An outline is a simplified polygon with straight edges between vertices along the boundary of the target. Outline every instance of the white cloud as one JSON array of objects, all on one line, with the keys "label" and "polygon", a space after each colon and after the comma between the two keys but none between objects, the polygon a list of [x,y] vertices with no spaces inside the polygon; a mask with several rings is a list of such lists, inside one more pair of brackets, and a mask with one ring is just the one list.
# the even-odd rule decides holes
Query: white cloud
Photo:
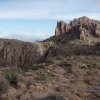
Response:
[{"label": "white cloud", "polygon": [[0,33],[0,38],[5,38],[12,39],[16,39],[26,41],[30,41],[30,42],[38,40],[43,40],[48,38],[52,35],[54,34],[39,33],[34,33],[36,34],[30,33],[12,33],[6,34]]},{"label": "white cloud", "polygon": [[91,18],[100,18],[100,13],[99,15],[100,7],[100,6],[94,6],[93,7],[94,3],[97,5],[100,5],[100,4],[99,0],[96,0],[96,2],[92,1],[94,0],[86,0],[88,1],[79,0],[73,1],[75,0],[41,0],[43,1],[39,0],[9,0],[9,2],[7,2],[3,3],[0,7],[0,18],[15,19],[73,19],[75,17],[83,16],[87,16]]},{"label": "white cloud", "polygon": [[1,31],[0,33],[0,38],[4,38],[6,34],[3,34]]},{"label": "white cloud", "polygon": [[86,13],[88,12],[84,13],[74,13],[67,14],[65,13],[66,14],[62,13],[64,14],[60,13],[62,14],[58,13],[42,12],[38,12],[34,13],[30,12],[5,12],[7,13],[0,12],[0,18],[15,19],[57,19],[55,20],[59,19],[57,20],[61,19],[65,20],[63,19],[72,19],[76,17],[79,18],[77,17],[84,16],[88,16],[90,18],[96,19],[100,19],[100,13]]}]

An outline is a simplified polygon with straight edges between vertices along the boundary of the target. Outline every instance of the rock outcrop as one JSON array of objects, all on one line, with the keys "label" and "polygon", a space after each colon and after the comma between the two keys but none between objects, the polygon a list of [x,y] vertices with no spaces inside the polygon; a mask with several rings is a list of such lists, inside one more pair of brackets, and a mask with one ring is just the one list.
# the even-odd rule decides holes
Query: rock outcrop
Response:
[{"label": "rock outcrop", "polygon": [[28,68],[32,67],[34,63],[36,63],[40,61],[41,61],[44,51],[43,50],[42,45],[38,45],[37,43],[33,43],[25,42],[14,40],[0,39],[0,66],[3,67],[15,67]]},{"label": "rock outcrop", "polygon": [[49,58],[53,56],[53,57],[55,56],[62,55],[66,57],[66,56],[83,55],[100,55],[100,44],[99,46],[100,42],[100,21],[97,21],[84,16],[85,17],[81,17],[77,19],[75,19],[69,23],[68,24],[62,21],[58,21],[57,24],[55,31],[55,36],[50,38],[49,40],[52,41],[54,41],[55,45],[49,50],[48,57]]},{"label": "rock outcrop", "polygon": [[77,19],[75,19],[69,23],[68,24],[63,22],[64,21],[59,21],[57,22],[57,26],[55,30],[55,36],[64,35],[62,34],[66,35],[65,34],[69,36],[69,35],[73,38],[74,38],[86,41],[87,40],[89,40],[93,38],[100,38],[100,22],[95,20],[89,19],[90,18],[83,16],[85,17],[81,17]]},{"label": "rock outcrop", "polygon": [[55,36],[62,35],[66,33],[70,28],[70,24],[63,23],[65,22],[63,21],[58,21],[57,24],[57,26],[55,30]]}]

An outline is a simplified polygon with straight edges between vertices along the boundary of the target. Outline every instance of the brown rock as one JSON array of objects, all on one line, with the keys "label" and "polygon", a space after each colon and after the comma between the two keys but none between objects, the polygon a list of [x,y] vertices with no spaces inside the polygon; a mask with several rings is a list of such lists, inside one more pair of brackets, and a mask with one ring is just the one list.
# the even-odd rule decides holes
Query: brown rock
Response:
[{"label": "brown rock", "polygon": [[100,37],[100,24],[96,24],[95,31],[96,36],[99,37]]},{"label": "brown rock", "polygon": [[56,36],[60,35],[60,31],[57,27],[55,30],[55,36]]},{"label": "brown rock", "polygon": [[85,41],[87,40],[85,39],[89,40],[88,39],[90,40],[95,37],[96,37],[100,38],[100,22],[95,20],[89,19],[88,17],[84,16],[82,17],[81,17],[77,19],[75,19],[69,23],[68,24],[63,22],[64,21],[58,21],[57,23],[57,27],[55,33],[56,36],[64,34],[67,35],[66,33],[68,33],[68,37],[71,36],[69,37],[79,39]]},{"label": "brown rock", "polygon": [[17,84],[17,89],[24,89],[22,90],[26,89],[26,85],[25,84],[20,82],[20,83]]},{"label": "brown rock", "polygon": [[24,93],[20,96],[20,100],[35,100],[31,97],[33,96],[29,93],[25,94]]},{"label": "brown rock", "polygon": [[38,44],[33,43],[25,42],[14,40],[0,39],[0,66],[11,67],[19,67],[27,69],[28,68],[32,67],[34,63],[36,63],[40,61],[41,61],[41,56],[42,58],[43,54],[42,50],[40,50],[40,46],[36,45]]},{"label": "brown rock", "polygon": [[62,21],[58,21],[57,24],[57,26],[55,30],[55,34],[56,36],[64,34],[66,30],[66,24]]}]

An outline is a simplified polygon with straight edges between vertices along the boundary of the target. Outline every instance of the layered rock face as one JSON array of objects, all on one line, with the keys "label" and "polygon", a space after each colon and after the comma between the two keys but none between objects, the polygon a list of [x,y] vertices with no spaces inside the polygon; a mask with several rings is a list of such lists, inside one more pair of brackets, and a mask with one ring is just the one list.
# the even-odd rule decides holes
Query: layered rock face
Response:
[{"label": "layered rock face", "polygon": [[69,35],[73,38],[79,39],[82,40],[88,40],[89,38],[89,40],[93,38],[100,38],[100,22],[95,20],[89,19],[90,18],[83,16],[85,17],[81,17],[77,19],[75,19],[69,23],[68,24],[63,22],[64,21],[59,21],[57,22],[57,26],[55,30],[55,36],[63,35],[64,34]]},{"label": "layered rock face", "polygon": [[42,56],[43,56],[43,51],[42,46],[39,45],[35,43],[23,42],[15,40],[0,39],[0,66],[3,67],[1,66],[8,67],[15,67],[28,68],[32,67],[34,63],[36,63],[40,61]]}]

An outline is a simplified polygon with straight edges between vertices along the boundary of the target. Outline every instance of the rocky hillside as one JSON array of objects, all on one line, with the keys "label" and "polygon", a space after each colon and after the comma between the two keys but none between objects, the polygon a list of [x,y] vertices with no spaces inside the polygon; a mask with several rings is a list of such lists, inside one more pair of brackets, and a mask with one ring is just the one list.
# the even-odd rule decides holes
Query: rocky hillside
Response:
[{"label": "rocky hillside", "polygon": [[[94,57],[88,56],[86,57],[82,56],[78,57],[72,58],[74,57],[64,58],[59,57],[59,59],[51,59],[51,61],[35,65],[33,68],[33,70],[28,70],[24,72],[20,76],[21,79],[19,80],[16,88],[11,85],[8,91],[8,96],[4,96],[1,98],[7,98],[5,99],[0,99],[1,100],[100,100],[100,66],[95,65],[97,64],[100,65],[100,57]],[[0,68],[0,76],[3,76],[9,68]],[[62,99],[61,97],[62,96],[66,99]],[[47,98],[47,96],[49,96],[52,98]],[[86,62],[87,60],[87,64]],[[52,96],[53,94],[53,98]],[[55,97],[57,98],[54,98]]]},{"label": "rocky hillside", "polygon": [[36,43],[23,42],[21,41],[16,40],[0,39],[0,66],[3,67],[1,66],[8,67],[15,67],[28,68],[33,66],[33,64],[39,62],[41,58],[43,55],[43,50],[42,46]]}]

